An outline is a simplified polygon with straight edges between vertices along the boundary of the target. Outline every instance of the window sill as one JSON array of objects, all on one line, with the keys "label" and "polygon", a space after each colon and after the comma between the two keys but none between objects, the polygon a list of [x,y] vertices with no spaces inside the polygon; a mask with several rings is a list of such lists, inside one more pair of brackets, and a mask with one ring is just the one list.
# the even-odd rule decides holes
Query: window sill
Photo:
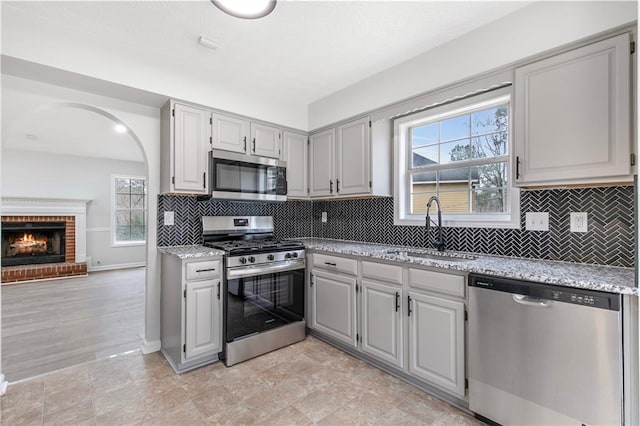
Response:
[{"label": "window sill", "polygon": [[[520,229],[520,221],[519,217],[514,218],[506,218],[502,219],[498,218],[487,220],[474,219],[462,220],[454,220],[443,218],[442,223],[442,227],[465,228],[487,228],[510,229]],[[407,218],[400,218],[394,217],[394,225],[399,226],[418,226],[425,227],[425,219],[424,215],[421,219]],[[435,220],[434,216],[431,217]]]},{"label": "window sill", "polygon": [[134,241],[130,242],[122,242],[112,243],[110,247],[114,248],[131,247],[146,246],[146,241]]}]

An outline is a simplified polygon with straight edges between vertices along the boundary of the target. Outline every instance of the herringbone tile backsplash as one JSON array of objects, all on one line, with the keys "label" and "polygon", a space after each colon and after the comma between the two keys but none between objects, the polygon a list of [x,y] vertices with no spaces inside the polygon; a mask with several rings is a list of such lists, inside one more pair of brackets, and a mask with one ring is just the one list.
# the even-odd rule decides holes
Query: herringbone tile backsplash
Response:
[{"label": "herringbone tile backsplash", "polygon": [[[634,263],[635,242],[634,207],[634,190],[632,186],[521,191],[521,229],[449,228],[443,228],[447,249],[501,255],[632,267]],[[289,201],[282,203],[264,203],[214,200],[202,202],[191,196],[159,195],[158,246],[201,243],[201,217],[205,215],[274,215],[275,233],[278,238],[317,237],[427,247],[427,240],[423,227],[393,226],[393,198],[389,197],[335,201]],[[549,212],[550,228],[548,232],[528,231],[524,229],[525,212]],[[570,212],[588,212],[588,233],[570,233]],[[163,211],[175,211],[175,226],[163,226]],[[327,211],[328,223],[321,223],[321,214]]]}]

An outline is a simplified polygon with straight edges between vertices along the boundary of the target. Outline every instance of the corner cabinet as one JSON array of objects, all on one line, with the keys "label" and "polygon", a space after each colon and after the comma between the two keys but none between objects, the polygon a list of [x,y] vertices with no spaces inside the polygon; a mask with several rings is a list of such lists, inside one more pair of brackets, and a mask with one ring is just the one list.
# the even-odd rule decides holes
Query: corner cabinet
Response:
[{"label": "corner cabinet", "polygon": [[514,172],[516,184],[520,186],[534,186],[554,184],[582,184],[632,181],[631,94],[630,37],[627,33],[548,58],[516,69],[514,110],[515,118],[515,139]]},{"label": "corner cabinet", "polygon": [[170,101],[162,109],[162,147],[161,192],[180,193],[203,194],[208,193],[208,154],[210,150],[211,132],[211,112],[194,107]]},{"label": "corner cabinet", "polygon": [[218,360],[218,355],[222,350],[222,341],[223,321],[221,257],[211,257],[183,260],[176,256],[168,254],[162,254],[161,305],[161,340],[163,353],[176,372],[183,372]]},{"label": "corner cabinet", "polygon": [[307,135],[288,131],[283,131],[283,152],[281,158],[286,162],[287,186],[287,197],[298,198],[307,198],[309,189],[308,182],[308,140]]},{"label": "corner cabinet", "polygon": [[[391,169],[390,155],[391,143],[380,144],[372,145],[371,140],[371,123],[367,116],[324,131],[312,134],[310,138],[310,196],[314,198],[332,198],[345,196],[390,195]],[[386,182],[382,185],[373,185],[373,179]],[[379,171],[375,176],[371,176],[374,169]]]}]

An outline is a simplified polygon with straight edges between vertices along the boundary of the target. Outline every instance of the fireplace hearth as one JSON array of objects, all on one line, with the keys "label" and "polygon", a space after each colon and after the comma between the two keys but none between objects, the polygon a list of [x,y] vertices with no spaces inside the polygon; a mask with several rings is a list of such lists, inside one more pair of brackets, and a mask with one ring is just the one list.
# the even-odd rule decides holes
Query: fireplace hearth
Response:
[{"label": "fireplace hearth", "polygon": [[65,222],[45,222],[41,221],[33,222],[6,222],[2,221],[2,230],[1,263],[2,267],[22,265],[58,263],[65,263]]}]

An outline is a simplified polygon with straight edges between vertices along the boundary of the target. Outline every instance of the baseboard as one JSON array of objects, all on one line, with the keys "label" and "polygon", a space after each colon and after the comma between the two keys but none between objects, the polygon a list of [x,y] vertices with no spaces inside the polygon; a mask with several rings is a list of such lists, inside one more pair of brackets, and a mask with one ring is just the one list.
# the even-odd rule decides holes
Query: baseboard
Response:
[{"label": "baseboard", "polygon": [[5,379],[5,378],[4,374],[0,374],[0,396],[6,395],[5,394],[7,390],[8,383]]},{"label": "baseboard", "polygon": [[146,262],[131,262],[133,263],[128,263],[108,265],[88,266],[87,272],[92,272],[112,270],[132,268],[138,267],[142,267],[146,265]]},{"label": "baseboard", "polygon": [[143,336],[140,336],[142,340],[141,351],[144,355],[155,352],[160,351],[161,347],[161,341],[159,340],[154,341],[150,342],[146,340]]}]

